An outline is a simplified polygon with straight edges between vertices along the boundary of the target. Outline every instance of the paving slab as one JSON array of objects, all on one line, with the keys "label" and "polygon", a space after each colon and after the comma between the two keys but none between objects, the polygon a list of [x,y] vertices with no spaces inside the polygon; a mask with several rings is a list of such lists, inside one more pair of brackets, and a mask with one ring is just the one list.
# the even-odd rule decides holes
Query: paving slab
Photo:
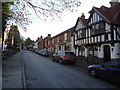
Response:
[{"label": "paving slab", "polygon": [[17,53],[10,57],[4,60],[3,59],[2,66],[2,88],[22,88],[23,84],[22,86],[22,69],[21,56],[20,52],[18,53]]}]

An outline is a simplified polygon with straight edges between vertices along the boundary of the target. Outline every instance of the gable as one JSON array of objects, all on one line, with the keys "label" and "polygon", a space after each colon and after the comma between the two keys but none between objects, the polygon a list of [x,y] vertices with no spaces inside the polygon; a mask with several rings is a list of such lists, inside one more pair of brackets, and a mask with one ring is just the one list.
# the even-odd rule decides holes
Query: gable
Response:
[{"label": "gable", "polygon": [[78,18],[76,27],[75,31],[77,31],[85,27],[85,26],[81,20],[81,19]]},{"label": "gable", "polygon": [[97,12],[94,10],[93,10],[89,18],[88,25],[91,25],[98,22],[103,21],[103,17]]}]

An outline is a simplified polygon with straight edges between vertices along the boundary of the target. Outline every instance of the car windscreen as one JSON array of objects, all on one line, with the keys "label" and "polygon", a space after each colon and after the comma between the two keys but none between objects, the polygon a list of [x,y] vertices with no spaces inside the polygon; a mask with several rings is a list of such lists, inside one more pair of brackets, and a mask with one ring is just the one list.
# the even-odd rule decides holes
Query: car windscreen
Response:
[{"label": "car windscreen", "polygon": [[48,53],[48,51],[41,51],[44,53]]},{"label": "car windscreen", "polygon": [[71,56],[76,56],[74,52],[65,52],[66,55]]}]

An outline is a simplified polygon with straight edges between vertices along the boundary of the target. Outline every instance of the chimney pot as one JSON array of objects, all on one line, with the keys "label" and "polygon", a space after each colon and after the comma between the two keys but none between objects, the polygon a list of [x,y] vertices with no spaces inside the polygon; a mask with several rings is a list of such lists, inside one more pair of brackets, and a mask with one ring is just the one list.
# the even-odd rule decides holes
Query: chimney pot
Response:
[{"label": "chimney pot", "polygon": [[85,16],[84,13],[82,13],[81,18],[84,18],[85,20]]},{"label": "chimney pot", "polygon": [[51,37],[51,34],[49,34],[47,35]]},{"label": "chimney pot", "polygon": [[119,1],[120,0],[111,0],[110,3],[111,7],[116,6],[114,5],[118,5]]}]

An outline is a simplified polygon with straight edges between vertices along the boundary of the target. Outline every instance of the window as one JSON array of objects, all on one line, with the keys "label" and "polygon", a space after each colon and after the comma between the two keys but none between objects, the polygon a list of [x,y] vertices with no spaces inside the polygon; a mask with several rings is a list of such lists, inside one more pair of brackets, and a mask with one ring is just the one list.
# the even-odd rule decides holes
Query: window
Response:
[{"label": "window", "polygon": [[52,43],[54,43],[54,39],[52,39]]},{"label": "window", "polygon": [[100,23],[98,24],[94,25],[93,24],[92,29],[104,29],[104,23]]},{"label": "window", "polygon": [[67,40],[67,33],[65,33],[64,36],[64,40]]},{"label": "window", "polygon": [[100,23],[99,26],[100,29],[104,29],[104,23]]},{"label": "window", "polygon": [[59,35],[57,38],[57,42],[59,42]]},{"label": "window", "polygon": [[97,24],[96,25],[95,29],[99,29],[100,27],[99,26],[101,25]]},{"label": "window", "polygon": [[48,45],[50,45],[50,41],[48,41]]}]

